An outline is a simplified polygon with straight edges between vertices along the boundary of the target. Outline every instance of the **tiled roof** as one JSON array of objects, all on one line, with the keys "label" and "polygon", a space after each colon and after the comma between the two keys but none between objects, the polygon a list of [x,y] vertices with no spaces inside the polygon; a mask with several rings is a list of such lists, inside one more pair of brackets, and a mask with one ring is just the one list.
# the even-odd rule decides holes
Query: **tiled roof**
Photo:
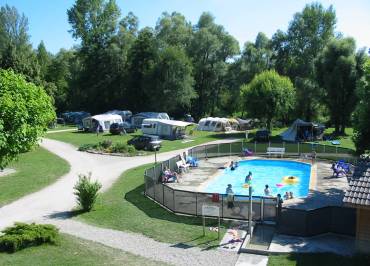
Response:
[{"label": "tiled roof", "polygon": [[343,202],[350,205],[370,207],[370,167],[369,163],[365,164],[361,164],[360,166],[357,166],[351,179],[349,183],[349,188],[346,192],[344,197]]}]

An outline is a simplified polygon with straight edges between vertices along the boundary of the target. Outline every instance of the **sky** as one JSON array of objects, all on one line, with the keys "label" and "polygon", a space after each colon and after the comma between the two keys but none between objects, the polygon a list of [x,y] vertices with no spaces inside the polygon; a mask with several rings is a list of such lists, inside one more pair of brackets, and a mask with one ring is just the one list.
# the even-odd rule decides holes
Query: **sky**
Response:
[{"label": "sky", "polygon": [[[170,13],[175,11],[183,14],[192,24],[196,24],[201,14],[206,11],[211,12],[215,17],[215,22],[224,26],[226,30],[238,40],[241,48],[246,41],[254,41],[258,32],[264,32],[269,38],[279,29],[286,31],[291,20],[296,12],[300,12],[306,4],[313,1],[299,0],[260,0],[256,1],[250,0],[116,0],[121,10],[122,18],[131,10],[139,19],[139,27],[142,28],[146,26],[155,27],[157,20],[165,10]],[[56,53],[62,48],[71,48],[74,44],[78,44],[79,40],[74,40],[69,32],[70,28],[67,18],[66,11],[74,4],[75,0],[0,0],[0,6],[6,5],[15,6],[20,13],[24,13],[28,19],[30,39],[35,48],[43,40],[48,51]],[[336,12],[337,20],[336,31],[342,32],[345,37],[350,36],[356,40],[358,48],[363,47],[370,47],[370,0],[323,0],[319,1],[326,8],[332,4]]]}]

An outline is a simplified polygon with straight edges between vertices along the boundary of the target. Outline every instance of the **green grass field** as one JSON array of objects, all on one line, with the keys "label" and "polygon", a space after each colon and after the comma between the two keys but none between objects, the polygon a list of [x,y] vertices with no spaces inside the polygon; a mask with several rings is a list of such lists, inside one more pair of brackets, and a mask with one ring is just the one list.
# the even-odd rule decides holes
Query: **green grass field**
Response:
[{"label": "green grass field", "polygon": [[[110,140],[114,143],[120,142],[125,143],[130,139],[138,135],[142,135],[140,130],[135,133],[124,135],[111,135],[110,133],[106,133],[97,135],[94,133],[88,133],[82,132],[75,130],[77,131],[60,132],[51,134],[47,134],[46,137],[52,139],[61,141],[66,142],[78,147],[84,144],[96,144],[102,141],[106,140]],[[168,140],[162,140],[162,147],[159,152],[165,152],[189,147],[212,141],[220,139],[231,138],[243,138],[244,134],[238,133],[224,134],[226,133],[218,133],[202,131],[193,131],[193,133],[188,139],[192,141],[187,142],[183,140],[176,140],[172,141]],[[190,126],[187,131],[189,133],[192,128]]]},{"label": "green grass field", "polygon": [[0,253],[0,265],[26,265],[31,266],[54,265],[62,266],[67,265],[87,265],[91,266],[110,265],[164,265],[166,264],[157,262],[119,250],[115,249],[90,241],[84,240],[74,237],[68,235],[62,234],[59,245],[45,245],[27,248],[12,254],[4,253]]},{"label": "green grass field", "polygon": [[357,255],[353,257],[346,257],[333,254],[329,253],[309,253],[307,254],[291,254],[283,255],[269,256],[268,266],[283,266],[281,265],[288,266],[313,266],[311,265],[320,266],[359,266],[368,265],[370,260],[370,255]]},{"label": "green grass field", "polygon": [[38,147],[31,151],[20,155],[18,160],[11,163],[8,167],[16,170],[16,172],[12,174],[0,177],[0,205],[3,205],[19,198],[25,195],[36,191],[50,184],[69,171],[69,164],[64,160],[40,147]]},{"label": "green grass field", "polygon": [[[124,231],[129,231],[143,234],[156,240],[169,243],[182,243],[188,245],[195,246],[199,245],[203,247],[211,248],[218,244],[217,233],[212,231],[207,231],[206,236],[202,237],[202,222],[200,218],[174,215],[147,198],[143,194],[144,189],[143,178],[144,170],[150,166],[145,165],[126,171],[120,178],[108,191],[99,196],[97,203],[94,210],[88,213],[84,213],[76,218],[85,222],[104,227]],[[218,222],[215,220],[206,220],[214,226]],[[222,233],[226,232],[222,229]]]}]

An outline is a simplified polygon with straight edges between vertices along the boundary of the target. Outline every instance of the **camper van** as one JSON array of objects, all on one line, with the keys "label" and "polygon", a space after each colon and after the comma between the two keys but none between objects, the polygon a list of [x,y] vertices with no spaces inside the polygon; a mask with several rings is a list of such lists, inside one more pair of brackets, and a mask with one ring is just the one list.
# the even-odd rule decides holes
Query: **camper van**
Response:
[{"label": "camper van", "polygon": [[82,121],[83,127],[85,131],[96,131],[97,127],[100,126],[100,131],[109,131],[110,127],[113,123],[122,123],[122,118],[120,115],[108,114],[100,114],[102,115],[97,115],[85,118]]},{"label": "camper van", "polygon": [[160,138],[173,140],[176,139],[180,139],[184,137],[185,135],[185,131],[187,126],[191,125],[191,123],[180,121],[164,119],[144,119],[141,128],[142,132],[146,135],[159,136]]}]

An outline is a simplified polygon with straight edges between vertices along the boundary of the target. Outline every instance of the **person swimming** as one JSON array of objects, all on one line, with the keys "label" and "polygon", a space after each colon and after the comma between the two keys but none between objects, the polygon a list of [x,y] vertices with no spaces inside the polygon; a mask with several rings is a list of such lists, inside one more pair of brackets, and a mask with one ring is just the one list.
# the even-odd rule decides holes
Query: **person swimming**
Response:
[{"label": "person swimming", "polygon": [[252,173],[250,170],[249,172],[245,179],[245,183],[250,183],[252,179]]}]

